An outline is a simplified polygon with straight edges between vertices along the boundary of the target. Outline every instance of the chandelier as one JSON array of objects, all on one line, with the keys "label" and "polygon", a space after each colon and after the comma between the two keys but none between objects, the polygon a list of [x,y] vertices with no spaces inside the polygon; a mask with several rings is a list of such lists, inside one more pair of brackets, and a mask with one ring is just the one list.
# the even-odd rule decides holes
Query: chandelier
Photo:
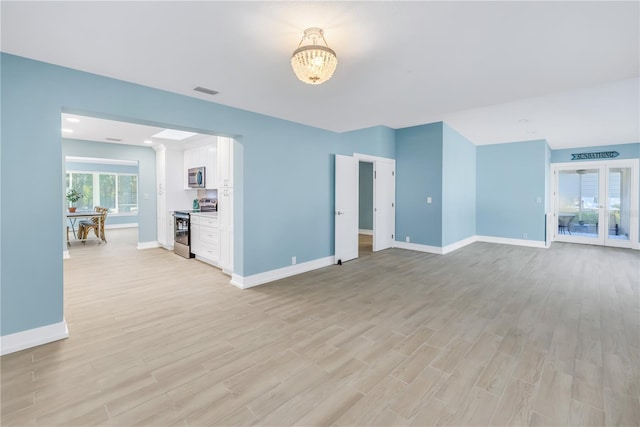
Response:
[{"label": "chandelier", "polygon": [[[323,36],[324,32],[321,28],[312,27],[305,30],[297,49],[293,53],[291,59],[291,65],[297,77],[303,82],[309,84],[320,84],[330,79],[335,71],[337,64],[337,58],[335,52],[329,48],[326,41]],[[325,44],[317,44],[320,42]]]}]

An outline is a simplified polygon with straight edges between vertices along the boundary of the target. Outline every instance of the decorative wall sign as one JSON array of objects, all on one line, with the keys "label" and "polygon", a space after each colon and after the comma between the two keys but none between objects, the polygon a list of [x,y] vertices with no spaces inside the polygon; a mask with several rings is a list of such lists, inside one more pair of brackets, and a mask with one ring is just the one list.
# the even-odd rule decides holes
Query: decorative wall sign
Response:
[{"label": "decorative wall sign", "polygon": [[571,160],[582,160],[603,159],[608,159],[618,157],[619,153],[616,151],[604,151],[606,152],[582,153],[571,154],[572,156]]}]

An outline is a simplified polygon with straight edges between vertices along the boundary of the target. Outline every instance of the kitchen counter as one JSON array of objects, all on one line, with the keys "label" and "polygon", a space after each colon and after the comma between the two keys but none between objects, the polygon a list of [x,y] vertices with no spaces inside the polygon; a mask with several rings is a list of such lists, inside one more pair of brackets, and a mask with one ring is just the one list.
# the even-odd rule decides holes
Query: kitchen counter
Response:
[{"label": "kitchen counter", "polygon": [[200,216],[209,218],[218,219],[218,212],[216,211],[201,212],[199,211],[192,211],[191,210],[190,215],[195,216]]}]

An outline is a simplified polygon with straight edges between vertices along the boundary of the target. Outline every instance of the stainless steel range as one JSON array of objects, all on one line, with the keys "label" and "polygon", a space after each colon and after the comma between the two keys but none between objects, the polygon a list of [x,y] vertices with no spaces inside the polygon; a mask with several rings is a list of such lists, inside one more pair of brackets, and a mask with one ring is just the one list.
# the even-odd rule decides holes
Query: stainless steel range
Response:
[{"label": "stainless steel range", "polygon": [[175,211],[174,214],[174,253],[183,257],[188,258],[194,257],[190,250],[190,216],[188,212]]},{"label": "stainless steel range", "polygon": [[217,211],[218,201],[216,198],[203,198],[198,200],[199,210],[174,211],[174,252],[179,255],[186,258],[193,258],[196,256],[191,251],[190,245],[191,243],[190,213],[195,212],[213,212]]}]

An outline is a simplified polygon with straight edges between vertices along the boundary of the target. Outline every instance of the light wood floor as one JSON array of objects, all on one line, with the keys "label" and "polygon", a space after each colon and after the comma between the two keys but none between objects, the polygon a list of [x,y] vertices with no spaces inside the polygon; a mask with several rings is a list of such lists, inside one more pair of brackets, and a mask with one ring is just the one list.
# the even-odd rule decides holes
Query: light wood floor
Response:
[{"label": "light wood floor", "polygon": [[477,243],[443,256],[392,249],[249,290],[238,290],[216,269],[193,260],[186,260],[162,249],[135,250],[135,231],[110,231],[108,245],[71,245],[71,259],[65,262],[65,314],[71,338],[2,357],[2,425],[259,425],[263,426],[308,425],[592,425],[640,425],[639,383],[640,325],[639,289],[640,252],[558,243],[548,250]]}]

